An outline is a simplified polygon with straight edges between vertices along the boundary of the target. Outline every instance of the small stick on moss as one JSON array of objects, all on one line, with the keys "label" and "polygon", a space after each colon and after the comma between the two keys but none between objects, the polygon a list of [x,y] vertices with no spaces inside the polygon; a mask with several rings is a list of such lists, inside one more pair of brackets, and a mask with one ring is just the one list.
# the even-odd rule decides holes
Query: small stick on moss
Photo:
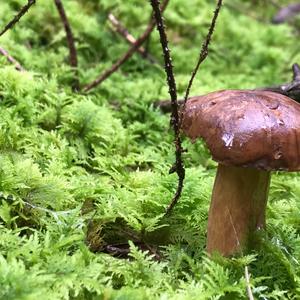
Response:
[{"label": "small stick on moss", "polygon": [[[116,32],[120,34],[121,36],[125,38],[125,39],[129,44],[134,45],[136,42],[136,40],[133,35],[129,33],[129,32],[121,23],[111,12],[108,16],[108,19],[116,30]],[[142,57],[147,59],[152,63],[157,63],[157,61],[146,51],[144,47],[140,46],[137,50],[138,53],[141,54]]]},{"label": "small stick on moss", "polygon": [[7,61],[8,61],[14,65],[16,69],[17,70],[22,72],[25,71],[25,70],[18,61],[11,56],[4,48],[0,47],[0,54],[4,56],[5,58],[6,56]]},{"label": "small stick on moss", "polygon": [[254,297],[251,289],[250,282],[250,275],[248,270],[248,266],[245,266],[245,275],[247,290],[247,292],[249,300],[254,300]]},{"label": "small stick on moss", "polygon": [[183,187],[183,183],[185,176],[185,172],[184,165],[182,159],[182,153],[183,151],[181,143],[180,132],[180,128],[179,115],[177,101],[177,92],[175,78],[174,78],[172,62],[166,34],[163,20],[161,12],[159,6],[159,0],[150,0],[154,14],[158,31],[160,36],[160,40],[164,57],[165,66],[165,70],[167,78],[167,82],[169,87],[169,92],[171,99],[171,109],[172,107],[171,123],[173,127],[175,135],[175,151],[176,161],[174,165],[170,171],[171,173],[176,172],[178,176],[178,183],[176,191],[171,203],[167,209],[166,214],[170,213],[173,207],[177,202],[180,198]]},{"label": "small stick on moss", "polygon": [[21,17],[25,15],[33,4],[35,4],[36,0],[28,0],[28,3],[22,7],[20,11],[18,13],[5,27],[0,33],[0,36],[2,36],[5,32],[14,27],[14,26],[21,18]]},{"label": "small stick on moss", "polygon": [[[247,293],[249,300],[254,300],[254,299],[250,283],[250,276],[247,264],[244,269],[245,273],[246,288],[247,292]],[[241,244],[237,233],[237,230],[233,222],[232,217],[232,216],[228,207],[226,206],[230,218],[229,219],[231,224],[233,228],[234,236],[235,236],[237,245],[240,247]],[[244,255],[243,252],[242,250],[242,255]]]},{"label": "small stick on moss", "polygon": [[66,33],[67,42],[69,50],[69,56],[70,66],[73,68],[74,72],[74,77],[73,81],[72,86],[73,91],[78,91],[79,89],[78,67],[77,51],[76,49],[75,42],[71,27],[67,16],[62,2],[61,0],[54,0],[56,6],[62,22]]},{"label": "small stick on moss", "polygon": [[294,18],[296,15],[300,13],[300,3],[292,3],[294,4],[289,4],[288,6],[281,8],[273,18],[272,21],[272,23],[276,24],[280,24],[285,22],[290,19]]},{"label": "small stick on moss", "polygon": [[[155,26],[155,22],[152,18],[151,20],[147,27],[145,31],[136,41],[131,47],[123,56],[108,69],[103,72],[100,76],[90,83],[83,88],[83,92],[87,92],[99,85],[105,80],[112,74],[119,69],[119,67],[129,59],[147,39],[153,30]],[[163,4],[162,5],[162,11],[165,9],[169,1],[170,0],[164,0]]]}]

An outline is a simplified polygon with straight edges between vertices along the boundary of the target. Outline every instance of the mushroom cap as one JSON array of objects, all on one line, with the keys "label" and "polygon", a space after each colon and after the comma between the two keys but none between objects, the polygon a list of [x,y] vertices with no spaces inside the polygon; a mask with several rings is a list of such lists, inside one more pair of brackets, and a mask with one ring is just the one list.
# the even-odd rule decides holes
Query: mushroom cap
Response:
[{"label": "mushroom cap", "polygon": [[203,138],[207,145],[212,155],[213,159],[222,164],[226,165],[256,168],[266,170],[275,170],[300,171],[300,104],[293,100],[283,95],[269,91],[249,90],[222,90],[202,96],[193,97],[188,100],[183,113],[182,126],[182,130],[193,142],[198,138]]}]

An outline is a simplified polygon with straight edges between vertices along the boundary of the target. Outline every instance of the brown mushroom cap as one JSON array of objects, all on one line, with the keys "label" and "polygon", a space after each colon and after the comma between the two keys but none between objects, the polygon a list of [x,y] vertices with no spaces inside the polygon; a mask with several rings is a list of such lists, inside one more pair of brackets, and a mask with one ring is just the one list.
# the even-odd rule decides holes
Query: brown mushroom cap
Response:
[{"label": "brown mushroom cap", "polygon": [[213,157],[213,159],[225,165],[248,167],[253,167],[265,170],[277,170],[300,171],[300,104],[285,96],[273,92],[265,91],[241,90],[224,90],[215,92],[202,96],[190,98],[186,105],[183,115],[182,126],[183,132],[194,141],[200,137],[204,139]]}]

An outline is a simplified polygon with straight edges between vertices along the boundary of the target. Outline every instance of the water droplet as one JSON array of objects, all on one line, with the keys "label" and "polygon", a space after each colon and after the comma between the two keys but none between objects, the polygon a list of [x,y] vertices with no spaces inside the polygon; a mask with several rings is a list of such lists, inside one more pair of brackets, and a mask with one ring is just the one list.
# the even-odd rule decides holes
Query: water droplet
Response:
[{"label": "water droplet", "polygon": [[280,150],[276,150],[274,154],[274,159],[278,160],[279,159],[283,156],[282,152]]},{"label": "water droplet", "polygon": [[284,121],[281,119],[280,118],[277,122],[277,124],[281,126],[285,125]]},{"label": "water droplet", "polygon": [[234,136],[234,134],[230,133],[225,133],[222,137],[223,142],[224,140],[225,146],[230,148],[233,144]]}]

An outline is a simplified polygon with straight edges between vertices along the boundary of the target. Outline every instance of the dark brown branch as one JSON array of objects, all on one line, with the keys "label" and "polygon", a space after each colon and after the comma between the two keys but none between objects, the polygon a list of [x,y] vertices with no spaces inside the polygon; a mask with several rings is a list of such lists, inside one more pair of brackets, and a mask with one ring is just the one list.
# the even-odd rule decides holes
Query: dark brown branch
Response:
[{"label": "dark brown branch", "polygon": [[[283,84],[276,86],[266,87],[260,88],[256,88],[253,90],[265,90],[275,92],[280,94],[285,95],[293,99],[298,102],[300,102],[300,68],[298,64],[293,64],[292,68],[293,72],[293,80],[289,83]],[[167,113],[171,112],[171,107],[170,100],[160,100],[162,101],[157,101],[154,105],[155,107],[159,107],[162,111],[162,112]],[[183,99],[177,101],[179,106],[183,105],[184,101]]]},{"label": "dark brown branch", "polygon": [[171,110],[172,108],[171,123],[174,129],[175,139],[174,143],[175,145],[175,154],[176,160],[175,164],[170,171],[171,173],[176,172],[178,176],[178,183],[176,191],[174,196],[171,202],[171,205],[167,208],[166,213],[167,214],[171,213],[172,208],[177,202],[180,198],[183,187],[183,184],[185,176],[185,172],[184,165],[182,159],[182,153],[183,151],[181,143],[180,132],[180,127],[179,114],[177,102],[177,92],[175,78],[174,78],[172,62],[170,55],[170,51],[168,46],[168,42],[165,30],[162,15],[159,6],[159,0],[150,0],[156,21],[157,29],[159,33],[163,54],[164,54],[165,70],[167,78],[167,82],[169,87],[169,92],[171,99]]},{"label": "dark brown branch", "polygon": [[192,73],[192,75],[187,87],[184,99],[184,102],[186,102],[189,96],[191,87],[193,83],[193,81],[198,71],[200,66],[207,57],[208,55],[209,47],[208,49],[215,27],[216,23],[222,4],[222,0],[218,0],[216,8],[209,28],[208,33],[202,46],[197,63]]},{"label": "dark brown branch", "polygon": [[285,22],[290,19],[294,17],[298,14],[300,13],[300,3],[294,3],[280,9],[277,14],[273,17],[272,22],[272,23],[276,24],[280,24]]},{"label": "dark brown branch", "polygon": [[14,26],[21,18],[21,17],[25,15],[33,4],[35,4],[36,1],[34,0],[28,0],[28,3],[22,7],[20,11],[18,13],[5,27],[0,33],[0,36],[2,36],[5,32],[14,27]]},{"label": "dark brown branch", "polygon": [[[111,23],[115,29],[117,33],[118,33],[123,37],[124,37],[127,42],[132,45],[136,44],[136,40],[133,35],[132,36],[129,32],[120,22],[111,12],[108,16],[108,19]],[[144,47],[140,46],[137,50],[137,51],[142,57],[147,59],[152,63],[157,63],[156,59],[151,56],[145,49]]]},{"label": "dark brown branch", "polygon": [[74,91],[78,91],[79,89],[78,67],[78,63],[77,54],[74,38],[71,27],[62,2],[60,1],[62,0],[54,0],[56,6],[62,22],[66,33],[67,42],[69,50],[69,56],[70,66],[73,68],[74,72],[74,77],[72,85],[72,87]]},{"label": "dark brown branch", "polygon": [[[155,22],[152,18],[151,20],[147,27],[145,31],[136,41],[126,53],[115,63],[110,68],[105,71],[97,78],[92,82],[85,86],[83,89],[84,92],[87,92],[94,88],[100,84],[118,69],[124,63],[130,58],[144,42],[146,40],[153,30],[155,26]],[[162,11],[165,9],[169,1],[170,0],[164,0],[163,4],[162,5]]]},{"label": "dark brown branch", "polygon": [[[192,75],[187,87],[183,103],[183,107],[184,106],[189,96],[190,90],[194,79],[198,71],[200,66],[208,55],[208,49],[214,30],[216,23],[222,4],[222,0],[218,0],[216,8],[206,37],[204,42],[203,42],[197,63],[192,73]],[[179,179],[178,190],[180,185],[182,189],[184,175],[180,175],[181,169],[180,163],[181,163],[182,165],[181,156],[182,149],[180,144],[180,155],[176,154],[176,169]],[[176,116],[176,123],[178,123],[178,126],[174,127],[175,134],[176,138],[175,145],[176,143],[176,152],[177,150],[177,146],[176,142],[179,138],[180,134],[180,128],[184,107],[182,108],[180,117]],[[167,208],[167,214],[170,214],[172,210],[178,201],[180,196],[176,194]],[[174,106],[176,106],[176,111],[178,111],[178,106],[177,101],[173,102],[173,101],[171,96],[172,105],[171,103],[172,116],[174,117],[174,110],[175,110]],[[181,162],[177,162],[179,158]],[[179,142],[180,143],[180,139]]]},{"label": "dark brown branch", "polygon": [[21,71],[25,71],[25,70],[18,61],[11,56],[4,48],[0,47],[0,54],[4,56],[5,58],[6,56],[7,61],[8,61],[14,65],[16,69],[16,70]]}]

